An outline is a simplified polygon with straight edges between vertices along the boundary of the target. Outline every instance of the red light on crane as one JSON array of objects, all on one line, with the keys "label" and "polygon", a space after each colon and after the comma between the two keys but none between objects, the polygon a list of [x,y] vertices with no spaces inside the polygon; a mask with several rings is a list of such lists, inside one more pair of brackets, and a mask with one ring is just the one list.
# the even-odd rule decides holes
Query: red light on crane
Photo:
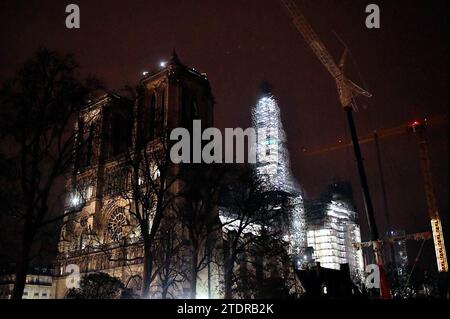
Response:
[{"label": "red light on crane", "polygon": [[410,126],[413,132],[415,132],[419,129],[423,129],[426,125],[426,119],[425,121],[415,120],[411,123],[411,125]]}]

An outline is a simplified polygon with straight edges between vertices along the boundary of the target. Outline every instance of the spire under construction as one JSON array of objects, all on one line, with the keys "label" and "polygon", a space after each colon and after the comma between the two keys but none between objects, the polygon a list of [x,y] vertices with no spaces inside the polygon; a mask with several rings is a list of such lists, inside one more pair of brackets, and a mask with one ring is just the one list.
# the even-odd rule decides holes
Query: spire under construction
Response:
[{"label": "spire under construction", "polygon": [[280,112],[277,102],[272,92],[269,84],[263,83],[261,90],[261,96],[256,105],[252,110],[252,119],[253,125],[256,130],[256,174],[262,185],[263,191],[270,192],[282,192],[288,195],[288,205],[290,221],[290,225],[286,235],[288,240],[291,244],[291,252],[296,255],[300,254],[306,246],[306,239],[305,218],[303,200],[299,186],[291,172],[285,132],[281,121]]}]

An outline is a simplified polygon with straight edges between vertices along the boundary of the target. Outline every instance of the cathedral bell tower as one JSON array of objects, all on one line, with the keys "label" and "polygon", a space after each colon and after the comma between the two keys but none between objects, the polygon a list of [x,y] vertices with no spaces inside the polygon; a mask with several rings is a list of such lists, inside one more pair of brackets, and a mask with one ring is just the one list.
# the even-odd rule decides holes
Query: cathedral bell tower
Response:
[{"label": "cathedral bell tower", "polygon": [[180,60],[174,51],[168,62],[161,62],[159,69],[146,73],[140,82],[142,110],[142,115],[137,117],[144,122],[142,125],[143,130],[148,132],[149,138],[154,138],[157,134],[158,126],[168,130],[178,127],[192,128],[192,120],[201,120],[203,128],[213,126],[213,112],[214,100],[209,82],[205,73],[201,73],[192,68],[185,66]]}]

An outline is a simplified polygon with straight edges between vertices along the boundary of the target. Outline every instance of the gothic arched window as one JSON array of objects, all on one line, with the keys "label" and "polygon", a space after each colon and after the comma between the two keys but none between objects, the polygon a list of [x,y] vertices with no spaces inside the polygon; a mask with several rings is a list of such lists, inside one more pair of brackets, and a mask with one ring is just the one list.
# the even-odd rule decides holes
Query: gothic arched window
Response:
[{"label": "gothic arched window", "polygon": [[165,121],[165,107],[166,91],[167,90],[163,89],[161,95],[161,106],[160,117],[159,122],[160,120],[160,126],[162,129],[162,130],[164,129]]},{"label": "gothic arched window", "polygon": [[197,119],[199,118],[198,105],[196,100],[195,97],[192,99],[191,106],[191,115],[192,119]]},{"label": "gothic arched window", "polygon": [[181,96],[181,125],[187,128],[189,128],[190,117],[188,105],[188,92],[187,88],[183,87],[182,89]]},{"label": "gothic arched window", "polygon": [[86,166],[90,166],[92,164],[93,148],[94,129],[94,124],[91,124],[89,128],[89,134],[87,138],[87,142],[86,159]]},{"label": "gothic arched window", "polygon": [[128,113],[124,113],[128,110],[113,110],[111,114],[110,122],[111,154],[112,156],[119,155],[127,150],[131,143],[132,122]]},{"label": "gothic arched window", "polygon": [[79,170],[79,169],[84,167],[83,152],[83,142],[85,130],[85,125],[84,120],[80,118],[81,119],[78,119],[77,127],[77,131],[75,147],[75,170]]},{"label": "gothic arched window", "polygon": [[152,94],[150,102],[150,106],[149,123],[149,136],[150,140],[153,140],[155,137],[155,132],[156,112],[156,98],[155,94]]}]

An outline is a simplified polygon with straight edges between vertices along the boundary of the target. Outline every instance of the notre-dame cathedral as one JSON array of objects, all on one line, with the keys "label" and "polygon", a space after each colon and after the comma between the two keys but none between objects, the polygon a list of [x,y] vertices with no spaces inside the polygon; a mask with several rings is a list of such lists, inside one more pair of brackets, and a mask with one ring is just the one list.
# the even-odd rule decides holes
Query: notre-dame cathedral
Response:
[{"label": "notre-dame cathedral", "polygon": [[[81,275],[101,271],[120,279],[126,287],[139,293],[142,287],[143,261],[144,254],[141,234],[135,220],[129,215],[124,191],[129,187],[129,172],[122,167],[128,149],[132,149],[139,139],[146,139],[148,147],[158,148],[157,137],[161,131],[176,127],[185,127],[195,119],[200,119],[205,127],[212,126],[214,101],[210,86],[206,75],[198,72],[182,64],[174,52],[170,60],[158,69],[144,74],[140,82],[140,104],[135,99],[122,97],[114,93],[106,93],[90,101],[83,109],[75,126],[77,135],[75,160],[72,173],[66,185],[65,218],[59,241],[57,262],[59,275],[56,279],[56,298],[64,298],[71,285],[68,276],[76,269]],[[218,270],[209,266],[199,270],[196,291],[196,296],[220,297]],[[179,284],[171,286],[170,297],[189,297],[189,283],[181,280]],[[157,297],[161,292],[156,284],[150,287],[149,296]],[[176,235],[183,240],[188,236],[177,226],[173,227],[179,231]],[[142,109],[138,116],[132,116],[136,113],[137,103]],[[156,283],[164,278],[154,277],[151,283]],[[176,181],[171,187],[175,188],[180,187]],[[153,223],[150,217],[148,222]]]},{"label": "notre-dame cathedral", "polygon": [[[59,241],[55,282],[55,298],[65,298],[85,275],[102,272],[120,280],[127,293],[145,298],[281,298],[303,295],[307,290],[299,280],[301,274],[308,284],[322,263],[334,271],[347,270],[349,279],[351,273],[361,274],[362,255],[351,246],[353,241],[359,241],[359,226],[344,218],[339,222],[334,210],[345,211],[345,216],[353,214],[340,203],[320,203],[322,218],[304,218],[317,215],[317,209],[305,210],[301,193],[290,173],[288,155],[278,107],[272,93],[264,91],[253,113],[255,125],[258,129],[257,142],[258,157],[256,165],[233,165],[177,164],[170,159],[174,143],[168,137],[175,127],[195,133],[194,121],[200,120],[204,128],[213,127],[214,98],[206,75],[184,65],[174,52],[170,60],[153,71],[144,73],[137,88],[126,96],[103,92],[92,97],[81,111],[75,124],[73,167],[67,179],[64,218]],[[336,238],[343,248],[335,249],[330,243],[335,238],[327,234],[342,222],[342,232],[356,235],[345,242],[340,232]],[[260,164],[269,166],[268,174],[254,169]],[[189,154],[193,156],[196,146],[192,143]],[[318,276],[316,286],[321,286],[323,278]],[[331,223],[326,223],[327,213],[331,214]]]}]

